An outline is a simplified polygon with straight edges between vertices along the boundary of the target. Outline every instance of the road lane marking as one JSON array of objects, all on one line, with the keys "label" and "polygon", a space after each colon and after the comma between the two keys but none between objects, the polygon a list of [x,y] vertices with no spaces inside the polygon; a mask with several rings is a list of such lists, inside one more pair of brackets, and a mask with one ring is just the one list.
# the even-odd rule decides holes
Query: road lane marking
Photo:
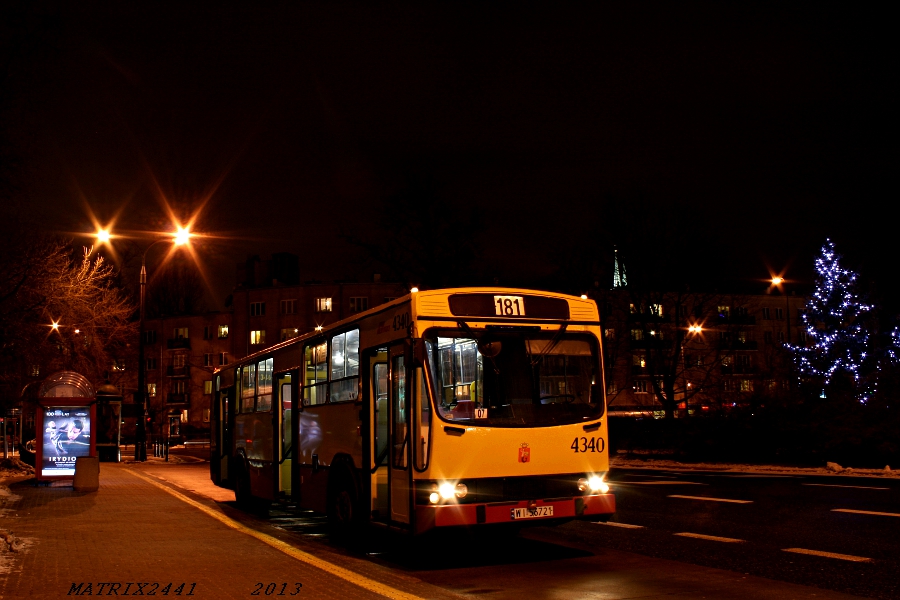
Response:
[{"label": "road lane marking", "polygon": [[849,513],[870,515],[885,516],[900,517],[900,513],[881,512],[849,509],[832,509],[833,512],[844,512]]},{"label": "road lane marking", "polygon": [[742,500],[730,499],[707,497],[702,497],[682,495],[670,495],[667,497],[674,498],[689,499],[711,501],[733,503],[745,504],[749,503],[753,503],[753,501],[747,500]]},{"label": "road lane marking", "polygon": [[617,527],[624,528],[628,528],[632,529],[643,528],[643,526],[624,523],[614,522],[598,522],[598,524]]},{"label": "road lane marking", "polygon": [[422,600],[420,597],[401,591],[338,566],[300,550],[278,539],[250,528],[234,521],[225,515],[186,496],[142,474],[128,469],[127,472],[161,489],[182,501],[198,509],[231,528],[255,538],[295,559],[336,576],[362,588],[389,598],[407,600]]},{"label": "road lane marking", "polygon": [[805,483],[801,484],[807,486],[832,487],[847,488],[862,489],[885,490],[889,490],[892,488],[886,487],[860,486],[831,484]]},{"label": "road lane marking", "polygon": [[687,532],[683,532],[673,534],[673,535],[707,540],[731,543],[742,543],[746,541],[741,539],[707,535]]},{"label": "road lane marking", "polygon": [[875,562],[870,558],[836,553],[798,548],[787,548],[782,551],[796,553],[819,556],[855,562]]}]

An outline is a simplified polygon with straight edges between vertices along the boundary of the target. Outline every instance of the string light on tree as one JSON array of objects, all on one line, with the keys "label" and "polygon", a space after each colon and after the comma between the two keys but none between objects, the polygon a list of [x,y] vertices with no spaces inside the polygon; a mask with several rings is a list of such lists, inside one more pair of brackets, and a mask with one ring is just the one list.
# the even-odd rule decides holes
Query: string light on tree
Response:
[{"label": "string light on tree", "polygon": [[877,376],[885,362],[895,362],[898,335],[894,332],[889,343],[880,350],[875,342],[877,334],[873,317],[874,306],[865,301],[857,291],[857,273],[840,266],[841,256],[836,253],[834,243],[828,238],[815,264],[817,274],[815,291],[808,301],[803,317],[807,336],[807,345],[788,346],[794,354],[801,374],[816,381],[821,387],[821,396],[825,397],[826,391],[839,375],[849,375],[857,399],[865,404],[877,390]]}]

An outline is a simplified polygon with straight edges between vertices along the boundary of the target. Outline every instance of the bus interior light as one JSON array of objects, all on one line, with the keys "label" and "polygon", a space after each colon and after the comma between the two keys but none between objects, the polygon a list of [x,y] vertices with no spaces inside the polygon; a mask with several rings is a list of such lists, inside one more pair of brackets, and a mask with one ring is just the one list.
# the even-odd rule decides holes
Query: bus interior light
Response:
[{"label": "bus interior light", "polygon": [[429,502],[432,504],[436,504],[440,501],[440,496],[438,492],[431,492],[429,496]]}]

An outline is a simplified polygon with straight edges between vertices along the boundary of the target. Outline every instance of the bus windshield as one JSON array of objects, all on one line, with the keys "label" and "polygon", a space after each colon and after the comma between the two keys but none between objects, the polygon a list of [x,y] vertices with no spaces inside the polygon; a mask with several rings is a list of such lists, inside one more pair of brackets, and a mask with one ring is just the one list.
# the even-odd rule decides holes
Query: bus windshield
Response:
[{"label": "bus windshield", "polygon": [[522,328],[518,331],[476,333],[472,332],[441,332],[425,339],[434,401],[438,415],[448,422],[500,427],[527,427],[565,425],[595,419],[602,414],[604,405],[600,383],[598,348],[595,340],[587,335],[557,333]]}]

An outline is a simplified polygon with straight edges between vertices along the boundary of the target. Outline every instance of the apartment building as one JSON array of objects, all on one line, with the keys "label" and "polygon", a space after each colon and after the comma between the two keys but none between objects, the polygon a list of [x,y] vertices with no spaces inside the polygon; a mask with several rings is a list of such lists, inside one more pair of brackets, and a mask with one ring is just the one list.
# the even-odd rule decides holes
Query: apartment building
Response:
[{"label": "apartment building", "polygon": [[791,357],[785,346],[789,344],[804,344],[806,340],[802,316],[807,299],[800,296],[774,294],[750,295],[686,293],[637,293],[623,289],[596,293],[602,321],[607,394],[610,414],[662,416],[668,406],[678,415],[751,406],[786,393],[793,384],[790,367]]}]

